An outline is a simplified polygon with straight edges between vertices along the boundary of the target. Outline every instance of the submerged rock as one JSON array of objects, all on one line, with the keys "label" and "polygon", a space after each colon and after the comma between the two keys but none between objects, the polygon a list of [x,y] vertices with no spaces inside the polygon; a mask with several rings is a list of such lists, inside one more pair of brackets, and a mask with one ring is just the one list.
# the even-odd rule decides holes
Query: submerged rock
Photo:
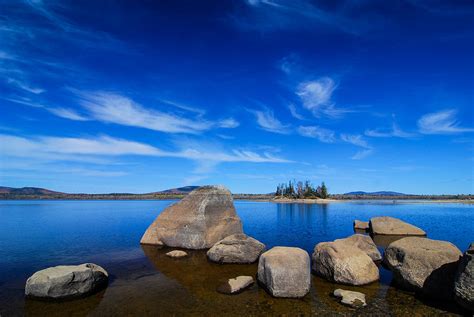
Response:
[{"label": "submerged rock", "polygon": [[352,307],[355,308],[366,306],[366,301],[365,294],[358,292],[340,289],[336,289],[333,293],[334,297],[342,298],[341,303]]},{"label": "submerged rock", "polygon": [[256,261],[265,248],[265,245],[257,240],[244,234],[234,234],[223,239],[216,243],[212,248],[208,250],[207,255],[211,261],[221,263],[252,263]]},{"label": "submerged rock", "polygon": [[369,228],[369,222],[357,220],[354,220],[353,225],[354,230],[367,231]]},{"label": "submerged rock", "polygon": [[238,277],[231,279],[230,279],[225,283],[217,288],[217,291],[224,294],[236,294],[241,292],[253,284],[254,282],[253,278],[250,276],[238,276]]},{"label": "submerged rock", "polygon": [[188,255],[185,251],[179,250],[175,250],[171,251],[165,254],[168,256],[173,258],[177,258],[186,257]]},{"label": "submerged rock", "polygon": [[374,261],[378,261],[382,260],[382,257],[374,242],[370,236],[359,234],[355,234],[347,238],[334,240],[338,242],[361,249],[363,251]]},{"label": "submerged rock", "polygon": [[179,202],[165,209],[147,229],[141,240],[141,244],[150,244],[155,245],[161,242],[167,246],[191,249],[203,249],[212,247],[215,243],[230,235],[238,233],[242,233],[242,224],[235,211],[232,197],[230,191],[222,186],[204,186],[193,191]]},{"label": "submerged rock", "polygon": [[468,249],[463,255],[461,260],[458,266],[455,281],[455,289],[454,287],[455,300],[462,306],[470,311],[474,312],[474,259],[473,261],[474,253],[474,243],[471,243]]},{"label": "submerged rock", "polygon": [[312,267],[313,271],[318,275],[334,282],[351,285],[362,285],[374,282],[379,279],[379,270],[371,258],[363,251],[357,247],[347,243],[343,239],[332,242],[323,242],[316,245],[312,257],[313,262]]},{"label": "submerged rock", "polygon": [[369,225],[369,229],[373,235],[397,235],[420,236],[426,236],[425,231],[415,226],[405,222],[399,219],[391,217],[375,217],[370,219]]},{"label": "submerged rock", "polygon": [[95,264],[87,263],[86,264],[61,266],[51,267],[37,272],[27,279],[25,290],[25,295],[29,297],[49,299],[60,299],[84,296],[99,290],[107,285],[108,281],[108,273],[101,267]]},{"label": "submerged rock", "polygon": [[276,297],[298,298],[304,296],[309,292],[311,279],[310,266],[310,259],[308,253],[300,248],[290,247],[274,247],[260,256],[258,267],[258,279],[266,288],[270,294]]},{"label": "submerged rock", "polygon": [[429,296],[442,299],[447,299],[451,298],[454,284],[454,278],[461,253],[459,249],[450,242],[418,237],[408,237],[392,242],[385,251],[384,257],[384,261],[392,272],[396,282],[403,287],[417,291]]}]

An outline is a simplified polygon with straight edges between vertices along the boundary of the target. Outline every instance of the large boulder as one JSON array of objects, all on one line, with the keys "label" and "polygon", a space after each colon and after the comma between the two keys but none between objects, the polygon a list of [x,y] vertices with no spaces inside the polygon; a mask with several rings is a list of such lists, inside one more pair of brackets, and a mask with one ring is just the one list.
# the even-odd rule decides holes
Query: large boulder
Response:
[{"label": "large boulder", "polygon": [[209,248],[217,242],[230,235],[238,233],[242,233],[242,224],[240,218],[237,216],[230,191],[222,186],[204,186],[193,191],[179,202],[165,209],[147,229],[141,240],[141,244],[147,244],[158,245],[162,243],[168,246],[185,248],[190,249],[202,249]]},{"label": "large boulder", "polygon": [[454,282],[454,278],[456,271],[458,262],[461,256],[461,251],[450,242],[418,237],[407,237],[391,243],[385,251],[384,257],[384,261],[393,274],[396,283],[403,287],[420,292],[428,296],[444,299],[451,298]]},{"label": "large boulder", "polygon": [[25,290],[25,295],[29,297],[48,299],[60,299],[78,297],[84,296],[94,292],[106,286],[108,282],[108,273],[101,267],[95,264],[87,263],[86,264],[51,267],[37,272],[27,279]]},{"label": "large boulder", "polygon": [[207,255],[211,261],[221,263],[252,263],[256,261],[265,248],[265,245],[257,240],[244,234],[234,234],[223,239],[217,242],[212,248],[208,250]]},{"label": "large boulder", "polygon": [[461,305],[467,309],[474,311],[474,259],[473,261],[474,253],[474,243],[471,243],[468,249],[464,254],[458,266],[455,281],[455,289],[454,287],[455,300]]},{"label": "large boulder", "polygon": [[316,245],[312,256],[313,262],[312,267],[314,272],[318,275],[334,282],[350,285],[365,285],[379,280],[379,272],[378,268],[370,257],[362,250],[341,240],[333,242],[323,242]]},{"label": "large boulder", "polygon": [[347,238],[341,239],[336,239],[335,242],[339,242],[354,247],[358,248],[365,252],[373,261],[381,261],[382,257],[374,242],[370,236],[359,234],[355,234]]},{"label": "large boulder", "polygon": [[375,217],[370,219],[369,224],[369,230],[372,234],[377,235],[396,235],[419,236],[426,236],[425,231],[415,226],[396,218],[390,217]]},{"label": "large boulder", "polygon": [[263,284],[270,294],[276,297],[299,298],[304,296],[309,292],[311,279],[310,264],[310,259],[308,253],[300,248],[290,247],[274,247],[260,256],[258,267],[258,281]]}]

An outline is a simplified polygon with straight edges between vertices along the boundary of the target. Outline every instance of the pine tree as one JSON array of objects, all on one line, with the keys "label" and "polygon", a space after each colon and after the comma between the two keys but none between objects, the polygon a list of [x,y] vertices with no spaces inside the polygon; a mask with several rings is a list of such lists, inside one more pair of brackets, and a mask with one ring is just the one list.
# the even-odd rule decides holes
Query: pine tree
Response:
[{"label": "pine tree", "polygon": [[328,196],[328,191],[326,186],[324,182],[322,182],[321,187],[321,198],[325,199],[328,198],[329,194]]}]

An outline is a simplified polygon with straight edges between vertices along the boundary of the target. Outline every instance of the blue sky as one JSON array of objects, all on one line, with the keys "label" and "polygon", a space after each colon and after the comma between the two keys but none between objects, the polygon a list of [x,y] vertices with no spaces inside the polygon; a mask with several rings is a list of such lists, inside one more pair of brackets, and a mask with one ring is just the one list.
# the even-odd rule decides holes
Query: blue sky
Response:
[{"label": "blue sky", "polygon": [[60,191],[97,193],[114,192],[144,193],[185,185],[224,184],[234,192],[263,193],[274,191],[276,184],[293,179],[308,179],[317,184],[324,180],[332,192],[392,190],[408,193],[433,194],[474,193],[474,4],[470,1],[413,0],[395,1],[305,1],[300,0],[198,1],[16,1],[0,1],[0,186],[38,186]]}]

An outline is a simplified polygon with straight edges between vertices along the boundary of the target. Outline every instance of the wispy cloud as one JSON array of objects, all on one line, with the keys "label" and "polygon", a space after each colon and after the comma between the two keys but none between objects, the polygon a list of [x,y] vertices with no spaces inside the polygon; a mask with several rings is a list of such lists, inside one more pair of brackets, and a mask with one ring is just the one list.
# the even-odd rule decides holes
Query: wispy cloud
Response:
[{"label": "wispy cloud", "polygon": [[419,131],[424,134],[456,134],[466,132],[474,132],[474,128],[462,127],[456,117],[457,113],[456,109],[449,109],[436,112],[423,115],[418,121]]},{"label": "wispy cloud", "polygon": [[383,138],[388,137],[411,138],[417,136],[415,135],[417,134],[404,131],[394,122],[393,123],[391,129],[387,130],[379,129],[370,129],[366,130],[364,134],[367,136],[372,137],[379,137]]},{"label": "wispy cloud", "polygon": [[328,143],[332,143],[336,140],[335,133],[334,131],[316,126],[299,126],[297,131],[301,135],[307,137],[316,138],[322,142]]},{"label": "wispy cloud", "polygon": [[239,126],[241,124],[233,118],[227,118],[229,119],[225,119],[218,122],[218,127],[225,128],[235,128]]},{"label": "wispy cloud", "polygon": [[331,100],[334,91],[337,87],[336,83],[330,77],[322,77],[317,80],[304,82],[299,84],[296,93],[300,98],[303,104],[303,107],[309,110],[317,117],[323,116],[334,117],[332,118],[339,117],[349,110],[336,107],[335,103]]},{"label": "wispy cloud", "polygon": [[361,150],[359,151],[351,157],[351,159],[356,160],[360,160],[365,158],[369,156],[373,153],[373,149],[364,149],[366,150]]},{"label": "wispy cloud", "polygon": [[61,117],[67,119],[78,121],[85,121],[89,120],[89,119],[75,111],[76,110],[65,108],[47,108],[47,111],[59,117]]},{"label": "wispy cloud", "polygon": [[255,29],[265,31],[293,28],[306,28],[317,25],[323,26],[350,34],[357,34],[363,25],[345,16],[344,12],[338,12],[323,9],[316,3],[305,0],[295,0],[291,1],[277,0],[246,0],[248,10],[240,10],[237,14],[232,16],[234,22],[238,27],[246,29]]},{"label": "wispy cloud", "polygon": [[197,134],[210,129],[218,127],[223,128],[236,128],[239,124],[235,119],[231,118],[224,119],[216,122],[204,119],[200,114],[190,118],[171,113],[167,113],[155,109],[147,108],[127,97],[113,93],[103,92],[78,92],[79,102],[88,112],[90,118],[99,121],[129,126],[144,128],[156,131],[171,133],[182,133]]},{"label": "wispy cloud", "polygon": [[260,153],[244,149],[232,149],[229,151],[206,151],[206,149],[198,144],[195,146],[183,147],[176,151],[171,151],[163,150],[148,144],[105,136],[82,138],[60,137],[50,137],[40,136],[27,138],[3,134],[0,135],[1,152],[10,157],[39,158],[54,161],[81,161],[81,159],[88,160],[93,157],[114,157],[131,155],[138,156],[170,157],[201,161],[207,161],[220,163],[225,162],[281,163],[288,163],[292,161],[275,156],[268,152]]},{"label": "wispy cloud", "polygon": [[346,134],[341,134],[340,136],[342,141],[352,144],[359,147],[363,148],[364,149],[360,150],[354,154],[351,158],[351,159],[356,160],[364,159],[365,158],[372,154],[373,154],[374,150],[368,143],[364,138],[362,135]]},{"label": "wispy cloud", "polygon": [[262,110],[255,110],[249,109],[248,111],[254,114],[256,118],[258,125],[263,129],[270,132],[282,134],[286,134],[290,133],[289,125],[285,125],[280,122],[275,116],[272,110],[268,109],[267,107]]},{"label": "wispy cloud", "polygon": [[45,90],[41,88],[32,86],[22,80],[12,78],[8,78],[7,81],[8,83],[13,85],[29,93],[36,94],[40,94],[44,92]]},{"label": "wispy cloud", "polygon": [[289,103],[291,104],[288,104],[288,108],[290,112],[293,117],[300,120],[304,120],[305,119],[304,116],[299,113],[296,107],[293,103]]}]

